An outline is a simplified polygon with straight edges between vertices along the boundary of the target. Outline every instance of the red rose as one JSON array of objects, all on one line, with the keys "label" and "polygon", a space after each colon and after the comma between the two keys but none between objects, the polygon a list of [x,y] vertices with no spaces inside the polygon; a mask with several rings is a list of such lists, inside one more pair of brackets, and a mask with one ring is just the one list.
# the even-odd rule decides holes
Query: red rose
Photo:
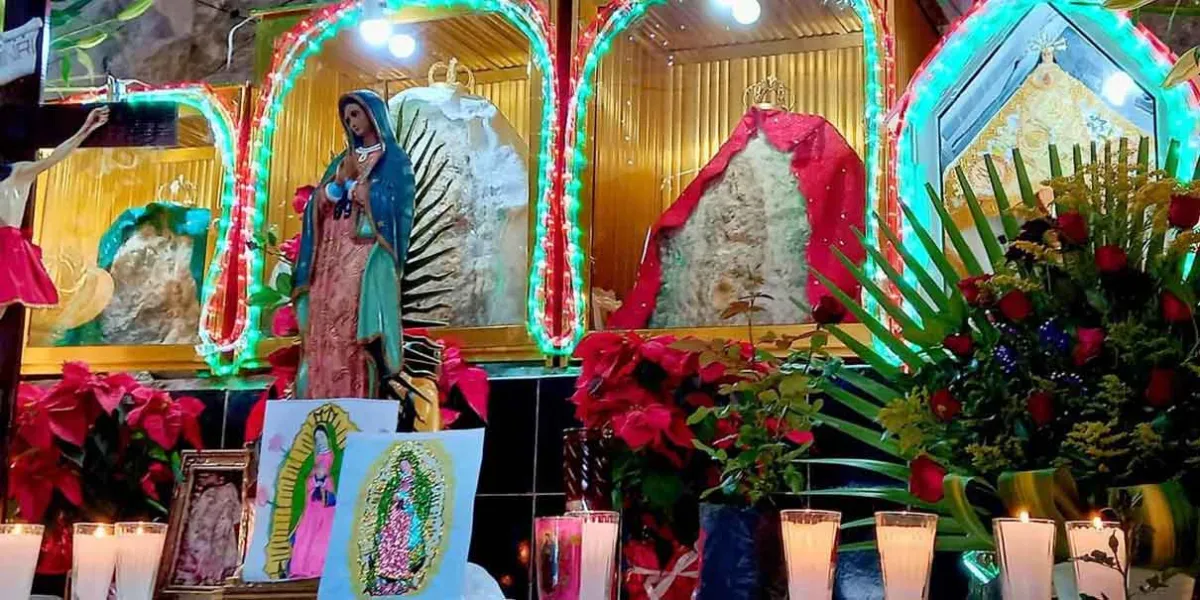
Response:
[{"label": "red rose", "polygon": [[1192,320],[1192,310],[1191,306],[1180,299],[1170,291],[1163,291],[1161,298],[1162,316],[1167,322],[1174,323],[1186,322]]},{"label": "red rose", "polygon": [[952,353],[961,358],[965,358],[970,357],[973,351],[973,341],[970,335],[961,333],[957,333],[946,336],[943,341],[943,346]]},{"label": "red rose", "polygon": [[1158,408],[1164,408],[1171,405],[1175,394],[1176,374],[1174,369],[1157,367],[1151,370],[1149,382],[1144,395],[1149,405]]},{"label": "red rose", "polygon": [[1044,426],[1050,423],[1054,417],[1054,398],[1051,392],[1044,390],[1038,390],[1031,393],[1028,397],[1026,403],[1031,417],[1035,424],[1039,426]]},{"label": "red rose", "polygon": [[963,405],[946,389],[940,389],[932,393],[930,400],[930,404],[932,411],[937,418],[943,421],[948,421],[952,419],[960,413]]},{"label": "red rose", "polygon": [[1116,245],[1105,245],[1097,248],[1095,255],[1095,263],[1098,269],[1102,273],[1114,273],[1122,271],[1127,267],[1128,259],[1124,249]]},{"label": "red rose", "polygon": [[978,306],[986,303],[990,301],[990,296],[987,291],[981,288],[981,284],[985,283],[991,279],[991,275],[978,275],[980,276],[969,277],[958,282],[957,286],[968,304],[974,306]]},{"label": "red rose", "polygon": [[1105,331],[1101,328],[1078,328],[1076,332],[1077,342],[1072,353],[1074,362],[1076,366],[1081,366],[1090,360],[1100,355],[1103,348],[1105,336]]},{"label": "red rose", "polygon": [[277,337],[287,337],[299,334],[299,325],[297,315],[293,306],[289,304],[276,309],[272,317],[272,321],[271,330],[273,335]]},{"label": "red rose", "polygon": [[998,306],[1002,314],[1009,320],[1015,322],[1019,322],[1025,319],[1032,313],[1033,307],[1031,302],[1026,294],[1022,291],[1018,289],[1009,291],[1002,296],[998,302]]},{"label": "red rose", "polygon": [[1200,220],[1200,197],[1184,194],[1171,195],[1168,211],[1168,221],[1171,226],[1182,229],[1193,229]]},{"label": "red rose", "polygon": [[822,296],[812,312],[813,321],[820,325],[836,324],[842,322],[846,316],[846,310],[838,300],[831,296]]},{"label": "red rose", "polygon": [[941,501],[944,495],[944,488],[943,484],[946,474],[946,470],[927,455],[923,454],[910,462],[910,473],[909,490],[912,495],[926,502],[935,503]]},{"label": "red rose", "polygon": [[1080,213],[1076,211],[1069,211],[1058,216],[1057,221],[1057,227],[1063,240],[1076,245],[1082,245],[1088,241],[1088,224],[1086,218]]}]

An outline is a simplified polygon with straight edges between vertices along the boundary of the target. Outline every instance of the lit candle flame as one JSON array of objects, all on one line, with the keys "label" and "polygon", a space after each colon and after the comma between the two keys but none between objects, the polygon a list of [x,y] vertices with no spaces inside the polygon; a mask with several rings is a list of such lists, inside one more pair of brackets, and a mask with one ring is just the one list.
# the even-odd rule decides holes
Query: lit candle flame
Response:
[{"label": "lit candle flame", "polygon": [[1100,517],[1096,515],[1093,519],[1092,523],[1095,529],[1099,530],[1103,528],[1103,523]]},{"label": "lit candle flame", "polygon": [[12,532],[16,535],[22,535],[23,533],[23,528],[21,524],[16,524]]},{"label": "lit candle flame", "polygon": [[97,528],[94,533],[94,537],[101,538],[105,537],[106,533],[106,532],[104,527],[97,527]]},{"label": "lit candle flame", "polygon": [[136,531],[136,535],[140,535],[144,534],[144,528],[140,525],[139,525]]},{"label": "lit candle flame", "polygon": [[1028,512],[1023,510],[1019,513],[1019,518],[1022,523],[1030,523],[1030,516]]}]

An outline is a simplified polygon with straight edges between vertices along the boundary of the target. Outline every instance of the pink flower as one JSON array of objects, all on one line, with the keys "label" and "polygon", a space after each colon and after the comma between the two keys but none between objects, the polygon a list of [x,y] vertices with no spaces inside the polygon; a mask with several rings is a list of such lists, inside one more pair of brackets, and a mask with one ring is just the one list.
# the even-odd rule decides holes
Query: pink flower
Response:
[{"label": "pink flower", "polygon": [[283,242],[279,245],[279,249],[289,263],[295,264],[300,250],[300,234],[296,234],[296,235]]},{"label": "pink flower", "polygon": [[[489,385],[486,371],[481,368],[472,366],[462,357],[460,349],[456,346],[448,344],[443,352],[443,360],[441,373],[438,383],[440,396],[444,399],[449,397],[453,390],[457,389],[462,395],[468,406],[486,423],[488,416]],[[459,415],[455,414],[454,419]]]},{"label": "pink flower", "polygon": [[27,443],[33,447],[47,450],[53,447],[54,437],[51,426],[50,415],[42,403],[47,393],[39,387],[26,383],[21,383],[18,389],[16,413],[16,427],[17,435]]},{"label": "pink flower", "polygon": [[292,207],[297,214],[303,214],[316,188],[310,184],[296,189],[292,203]]},{"label": "pink flower", "polygon": [[[665,457],[678,467],[683,467],[683,460],[677,450],[687,451],[691,449],[693,436],[682,413],[659,403],[643,406],[637,406],[615,416],[612,421],[614,434],[635,451],[647,448]],[[676,448],[668,447],[668,442]]]},{"label": "pink flower", "polygon": [[299,325],[296,313],[294,307],[290,304],[277,308],[272,317],[272,334],[277,337],[286,337],[295,335],[299,333]]},{"label": "pink flower", "polygon": [[137,405],[129,412],[128,422],[131,427],[142,430],[150,440],[167,450],[174,449],[181,434],[192,447],[199,449],[204,448],[197,419],[204,409],[204,404],[198,399],[191,397],[183,397],[173,400],[168,392],[147,388],[142,388],[133,394]]}]

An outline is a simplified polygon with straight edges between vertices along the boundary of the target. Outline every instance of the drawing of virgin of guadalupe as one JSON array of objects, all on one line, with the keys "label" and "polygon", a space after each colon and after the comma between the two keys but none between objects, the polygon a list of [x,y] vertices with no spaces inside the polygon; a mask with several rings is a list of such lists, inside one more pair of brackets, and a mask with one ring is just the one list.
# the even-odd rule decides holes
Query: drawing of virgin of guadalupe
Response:
[{"label": "drawing of virgin of guadalupe", "polygon": [[369,481],[360,508],[357,535],[359,582],[365,596],[394,596],[420,592],[435,571],[446,537],[444,511],[449,502],[443,464],[428,443],[398,442],[382,458],[373,479]]},{"label": "drawing of virgin of guadalupe", "polygon": [[337,504],[337,483],[341,468],[347,434],[359,430],[350,420],[345,410],[333,404],[327,404],[312,412],[298,432],[292,445],[286,453],[277,480],[267,553],[266,570],[272,579],[302,579],[321,577]]}]

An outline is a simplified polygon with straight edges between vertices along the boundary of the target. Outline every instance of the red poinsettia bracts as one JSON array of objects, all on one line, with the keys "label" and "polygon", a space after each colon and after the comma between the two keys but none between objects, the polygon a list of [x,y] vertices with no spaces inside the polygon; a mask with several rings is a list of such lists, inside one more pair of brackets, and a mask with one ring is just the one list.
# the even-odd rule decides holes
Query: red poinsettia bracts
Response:
[{"label": "red poinsettia bracts", "polygon": [[204,409],[203,403],[194,397],[181,397],[175,400],[165,391],[142,388],[132,394],[136,404],[127,417],[130,426],[141,430],[154,442],[165,448],[174,447],[181,434],[194,448],[202,448],[203,444],[197,419]]},{"label": "red poinsettia bracts", "polygon": [[443,426],[450,427],[461,417],[461,411],[447,406],[447,401],[456,389],[460,393],[467,406],[486,424],[488,417],[489,386],[487,373],[484,369],[470,365],[463,357],[460,349],[457,345],[447,342],[443,351],[442,368],[438,382],[439,394],[442,400],[441,414]]}]

